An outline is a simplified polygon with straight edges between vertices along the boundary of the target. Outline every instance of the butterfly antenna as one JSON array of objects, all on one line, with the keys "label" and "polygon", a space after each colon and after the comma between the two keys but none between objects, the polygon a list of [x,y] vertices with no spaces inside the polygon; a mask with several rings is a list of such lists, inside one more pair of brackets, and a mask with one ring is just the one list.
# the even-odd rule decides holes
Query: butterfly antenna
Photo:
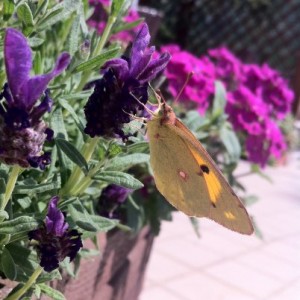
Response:
[{"label": "butterfly antenna", "polygon": [[141,122],[146,122],[147,120],[147,118],[143,117],[139,117],[130,113],[129,113],[124,110],[123,111],[124,113],[130,116],[133,120],[137,120]]},{"label": "butterfly antenna", "polygon": [[132,93],[129,94],[140,104],[140,105],[144,107],[144,108],[149,114],[153,116],[154,114],[154,112],[150,109],[143,103]]},{"label": "butterfly antenna", "polygon": [[177,103],[185,88],[190,80],[194,74],[194,72],[189,72],[185,81],[180,91],[176,97],[174,101],[174,103]]}]

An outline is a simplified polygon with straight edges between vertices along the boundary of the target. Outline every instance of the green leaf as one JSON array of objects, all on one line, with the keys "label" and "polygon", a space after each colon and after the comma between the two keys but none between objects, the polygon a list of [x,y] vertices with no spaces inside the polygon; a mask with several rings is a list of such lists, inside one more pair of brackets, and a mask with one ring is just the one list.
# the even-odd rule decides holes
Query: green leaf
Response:
[{"label": "green leaf", "polygon": [[39,51],[35,53],[35,55],[33,65],[34,73],[37,74],[41,74],[43,69],[42,62],[41,52]]},{"label": "green leaf", "polygon": [[[75,121],[78,127],[81,131],[82,132],[84,132],[84,126],[79,118],[77,113],[76,113],[71,105],[65,100],[60,98],[59,101],[59,102],[61,105],[63,107],[69,112]],[[80,99],[82,99],[81,97]]]},{"label": "green leaf", "polygon": [[60,148],[68,157],[68,158],[81,168],[86,175],[88,171],[88,165],[85,159],[75,146],[74,146],[69,142],[65,140],[60,138],[56,138],[55,141],[56,144],[58,148]]},{"label": "green leaf", "polygon": [[101,67],[107,60],[115,57],[119,53],[120,47],[115,47],[115,48],[105,51],[93,58],[89,59],[89,60],[78,65],[77,65],[73,71],[73,73],[76,73],[86,71],[90,71],[97,68],[97,69]]},{"label": "green leaf", "polygon": [[106,232],[111,229],[115,227],[118,222],[118,220],[114,220],[95,215],[90,215],[87,211],[78,200],[77,202],[73,204],[68,206],[71,217],[75,224],[81,228],[87,231],[95,232],[99,231],[102,232]]},{"label": "green leaf", "polygon": [[68,141],[68,137],[67,132],[65,128],[64,120],[62,112],[63,111],[59,108],[53,112],[51,119],[51,127],[54,132],[54,137],[63,138]]},{"label": "green leaf", "polygon": [[49,9],[49,13],[39,21],[37,25],[38,27],[38,31],[42,31],[53,25],[58,22],[63,20],[66,16],[66,14],[64,10],[64,8],[61,3],[59,3],[50,11]]},{"label": "green leaf", "polygon": [[145,20],[144,18],[140,18],[135,21],[131,22],[122,22],[122,23],[117,25],[117,26],[113,28],[113,33],[117,33],[121,31],[129,30],[134,28]]},{"label": "green leaf", "polygon": [[24,3],[23,3],[17,7],[17,14],[20,20],[24,23],[26,27],[33,27],[34,25],[33,16],[31,10],[29,6],[25,1]]},{"label": "green leaf", "polygon": [[39,223],[35,218],[27,216],[21,216],[11,220],[0,223],[0,230],[1,234],[15,234],[19,232],[28,231],[35,229],[38,227]]},{"label": "green leaf", "polygon": [[128,146],[127,147],[127,152],[130,153],[149,153],[149,143],[144,141],[140,141],[142,142],[136,142]]},{"label": "green leaf", "polygon": [[225,126],[223,126],[220,131],[220,137],[230,157],[233,161],[238,161],[241,155],[241,147],[238,139],[236,135],[232,130]]},{"label": "green leaf", "polygon": [[29,208],[32,202],[30,197],[27,197],[23,198],[17,199],[17,201],[22,208],[23,209],[25,210],[26,208],[27,210],[28,206]]},{"label": "green leaf", "polygon": [[46,284],[38,284],[38,285],[42,292],[43,293],[50,297],[54,300],[66,300],[66,299],[62,293],[52,288],[48,285]]},{"label": "green leaf", "polygon": [[113,0],[111,6],[111,15],[115,17],[117,17],[120,13],[124,3],[127,0]]},{"label": "green leaf", "polygon": [[8,21],[12,15],[14,11],[15,5],[14,6],[14,1],[12,0],[4,0],[3,5],[3,17],[4,21]]},{"label": "green leaf", "polygon": [[[54,131],[54,137],[58,138],[62,138],[68,141],[68,137],[64,122],[61,108],[57,108],[52,115],[51,122],[51,127]],[[73,165],[72,161],[69,159],[61,149],[57,147],[58,151],[58,157],[59,159],[61,178],[63,186],[64,184],[67,180],[71,172],[70,170],[72,169]]]},{"label": "green leaf", "polygon": [[134,153],[136,154],[132,154],[124,156],[119,156],[115,157],[108,162],[108,166],[105,170],[120,171],[125,170],[135,165],[144,163],[148,163],[150,158],[150,155],[141,153]]},{"label": "green leaf", "polygon": [[39,184],[35,184],[31,185],[32,184],[24,185],[26,184],[16,185],[14,189],[13,194],[24,194],[41,193],[52,190],[57,189],[58,189],[61,187],[61,183],[59,177],[58,178],[58,179],[48,183]]},{"label": "green leaf", "polygon": [[38,15],[42,14],[40,15],[44,15],[47,9],[49,2],[49,0],[43,0],[45,1],[40,2],[42,1],[39,1],[39,4],[35,13],[35,17],[34,15],[35,19]]},{"label": "green leaf", "polygon": [[81,250],[79,253],[80,257],[84,258],[88,258],[100,255],[100,251],[95,249],[84,249],[86,248],[82,249]]},{"label": "green leaf", "polygon": [[[36,37],[32,37],[28,39],[28,44],[29,42],[30,47],[32,47],[32,48],[41,46],[45,41],[46,40]],[[40,53],[39,51],[38,53]]]},{"label": "green leaf", "polygon": [[126,173],[115,171],[102,171],[102,172],[95,176],[94,179],[107,182],[111,184],[115,184],[121,186],[132,189],[139,189],[143,187],[143,183],[138,180],[131,175]]},{"label": "green leaf", "polygon": [[74,20],[68,37],[68,41],[67,43],[68,47],[68,51],[72,57],[78,49],[79,42],[80,36],[80,15],[77,15]]},{"label": "green leaf", "polygon": [[56,269],[49,273],[47,272],[42,273],[38,278],[37,281],[37,283],[42,283],[51,281],[55,279],[61,280],[62,278],[62,277],[58,269]]},{"label": "green leaf", "polygon": [[2,252],[2,256],[1,259],[2,269],[6,277],[11,280],[15,280],[17,275],[17,273],[16,266],[12,257],[10,253],[6,247],[5,246]]},{"label": "green leaf", "polygon": [[9,219],[9,217],[8,213],[4,210],[0,210],[0,219]]},{"label": "green leaf", "polygon": [[215,117],[220,115],[223,114],[225,108],[226,102],[226,90],[223,84],[219,81],[215,81],[215,96],[213,102],[213,104],[212,115],[215,116]]}]

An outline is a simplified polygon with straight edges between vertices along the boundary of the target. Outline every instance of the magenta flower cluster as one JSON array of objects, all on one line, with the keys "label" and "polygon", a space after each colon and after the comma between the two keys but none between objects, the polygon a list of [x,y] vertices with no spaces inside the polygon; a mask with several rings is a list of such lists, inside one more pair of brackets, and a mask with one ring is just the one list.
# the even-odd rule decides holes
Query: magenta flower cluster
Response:
[{"label": "magenta flower cluster", "polygon": [[294,98],[294,93],[288,86],[287,81],[283,78],[279,72],[273,69],[267,64],[260,65],[254,64],[245,64],[225,47],[210,50],[207,56],[197,57],[186,51],[181,50],[176,44],[163,47],[163,51],[167,51],[171,53],[172,57],[165,71],[165,74],[168,80],[168,87],[169,91],[173,97],[177,96],[187,77],[190,72],[194,72],[194,75],[185,88],[179,100],[184,101],[192,101],[196,106],[200,114],[204,114],[209,107],[212,101],[214,93],[214,82],[218,80],[222,81],[227,91],[227,104],[225,110],[234,129],[243,139],[249,162],[250,161],[264,167],[271,157],[279,159],[287,147],[284,137],[278,125],[278,120],[284,119],[291,110],[292,102]]}]

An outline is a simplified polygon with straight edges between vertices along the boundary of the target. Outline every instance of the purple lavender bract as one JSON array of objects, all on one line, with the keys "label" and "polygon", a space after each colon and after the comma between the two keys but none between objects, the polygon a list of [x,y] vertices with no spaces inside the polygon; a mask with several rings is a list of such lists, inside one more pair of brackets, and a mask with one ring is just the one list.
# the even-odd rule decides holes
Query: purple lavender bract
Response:
[{"label": "purple lavender bract", "polygon": [[56,196],[51,198],[48,208],[48,212],[46,217],[45,222],[41,228],[29,232],[28,235],[30,240],[34,239],[34,240],[38,241],[37,249],[41,259],[40,264],[44,269],[45,271],[50,272],[59,267],[59,262],[63,261],[68,256],[71,262],[75,258],[77,253],[83,245],[81,240],[80,233],[76,230],[70,230],[67,222],[66,224],[64,213],[57,208],[59,197]]},{"label": "purple lavender bract", "polygon": [[[0,95],[0,100],[4,98],[5,100],[0,107],[0,161],[9,164],[17,164],[25,168],[30,166],[37,167],[44,169],[45,165],[49,163],[50,159],[48,154],[43,154],[42,149],[45,140],[51,138],[53,133],[41,118],[46,112],[50,112],[52,107],[53,102],[47,90],[47,86],[50,81],[61,73],[68,65],[70,61],[70,57],[68,53],[62,53],[58,59],[53,70],[49,73],[30,77],[30,72],[32,68],[32,57],[31,50],[25,37],[18,31],[12,28],[7,28],[4,41],[4,58],[7,76],[7,84],[5,84],[3,91]],[[41,101],[38,100],[44,95]]]},{"label": "purple lavender bract", "polygon": [[99,201],[97,207],[98,214],[104,217],[111,218],[115,218],[119,219],[121,217],[120,210],[121,207],[128,197],[133,191],[133,190],[113,184],[112,184],[104,188],[99,199]]},{"label": "purple lavender bract", "polygon": [[97,136],[102,136],[113,137],[116,135],[125,138],[122,128],[123,124],[129,123],[131,119],[129,114],[135,114],[143,110],[143,106],[139,104],[136,98],[144,104],[147,102],[148,96],[147,92],[148,82],[155,78],[160,71],[164,70],[171,56],[166,52],[157,58],[153,58],[155,47],[146,48],[150,41],[148,26],[144,24],[138,33],[132,47],[131,53],[129,58],[118,58],[107,61],[103,68],[103,78],[95,82],[95,88],[85,107],[85,114],[87,122],[85,132],[92,137]]}]

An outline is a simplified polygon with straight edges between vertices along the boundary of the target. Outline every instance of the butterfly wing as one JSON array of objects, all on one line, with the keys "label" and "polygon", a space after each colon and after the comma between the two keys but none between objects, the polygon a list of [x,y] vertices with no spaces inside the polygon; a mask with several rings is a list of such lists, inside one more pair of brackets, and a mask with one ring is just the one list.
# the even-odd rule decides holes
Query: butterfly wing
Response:
[{"label": "butterfly wing", "polygon": [[228,228],[234,231],[245,234],[251,234],[253,231],[253,226],[247,212],[242,203],[234,192],[218,169],[209,155],[200,143],[183,123],[176,119],[175,125],[169,124],[161,124],[160,119],[156,118],[148,122],[148,131],[150,146],[150,162],[152,167],[157,188],[168,201],[179,210],[190,216],[203,217],[207,217]]}]

